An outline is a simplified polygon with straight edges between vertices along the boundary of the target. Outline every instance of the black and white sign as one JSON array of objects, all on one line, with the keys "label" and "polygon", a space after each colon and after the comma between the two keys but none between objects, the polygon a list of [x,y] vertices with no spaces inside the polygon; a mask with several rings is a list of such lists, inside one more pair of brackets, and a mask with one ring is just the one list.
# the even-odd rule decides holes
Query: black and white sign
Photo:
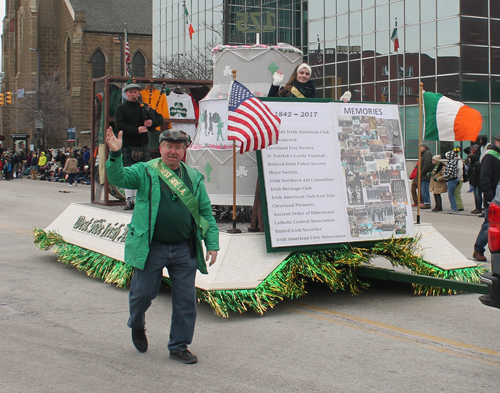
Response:
[{"label": "black and white sign", "polygon": [[405,164],[405,160],[400,133],[398,108],[394,105],[337,103],[332,101],[323,103],[274,101],[265,103],[282,119],[279,143],[262,150],[262,167],[264,178],[271,247],[275,248],[375,240],[397,236],[413,236],[414,232]]}]

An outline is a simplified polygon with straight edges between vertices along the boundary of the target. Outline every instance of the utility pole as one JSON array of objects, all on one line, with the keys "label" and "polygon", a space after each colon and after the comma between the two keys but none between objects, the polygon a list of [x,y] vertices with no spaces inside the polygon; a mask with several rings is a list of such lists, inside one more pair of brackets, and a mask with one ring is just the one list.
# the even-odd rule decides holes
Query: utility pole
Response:
[{"label": "utility pole", "polygon": [[36,135],[35,138],[35,148],[38,148],[40,142],[39,140],[42,127],[43,129],[42,116],[40,106],[40,101],[41,67],[41,53],[39,48],[31,48],[28,50],[37,52],[37,114],[35,118]]}]

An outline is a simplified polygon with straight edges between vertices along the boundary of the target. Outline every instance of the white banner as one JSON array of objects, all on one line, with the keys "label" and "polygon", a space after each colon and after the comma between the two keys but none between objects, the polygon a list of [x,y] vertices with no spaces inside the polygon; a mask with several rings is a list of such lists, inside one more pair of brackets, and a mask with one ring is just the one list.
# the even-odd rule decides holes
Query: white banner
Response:
[{"label": "white banner", "polygon": [[282,120],[279,143],[262,151],[262,158],[271,244],[272,248],[374,240],[396,236],[414,236],[414,229],[400,128],[398,108],[394,105],[327,103],[295,103],[283,102],[265,102]]},{"label": "white banner", "polygon": [[228,103],[227,99],[205,99],[200,102],[200,109],[197,133],[196,137],[191,148],[193,150],[205,148],[218,150],[223,149],[232,149],[233,145],[232,141],[227,140]]}]

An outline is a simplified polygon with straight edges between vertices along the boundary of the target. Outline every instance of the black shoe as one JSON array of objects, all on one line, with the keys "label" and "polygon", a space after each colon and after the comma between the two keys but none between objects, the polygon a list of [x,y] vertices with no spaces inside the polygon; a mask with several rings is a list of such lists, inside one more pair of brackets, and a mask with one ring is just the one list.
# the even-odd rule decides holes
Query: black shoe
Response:
[{"label": "black shoe", "polygon": [[170,359],[176,360],[181,362],[185,364],[192,364],[197,362],[198,360],[197,356],[193,354],[188,350],[187,349],[182,351],[176,352],[170,352]]},{"label": "black shoe", "polygon": [[126,205],[124,209],[125,210],[133,210],[135,206],[134,201],[133,203],[132,198],[128,197],[126,199]]},{"label": "black shoe", "polygon": [[463,207],[462,209],[458,209],[458,211],[464,211]]},{"label": "black shoe", "polygon": [[484,212],[482,213],[477,217],[484,218],[485,217],[485,213]]},{"label": "black shoe", "polygon": [[138,351],[142,353],[146,352],[148,348],[148,344],[147,337],[145,333],[145,329],[132,329],[132,340],[134,345]]}]

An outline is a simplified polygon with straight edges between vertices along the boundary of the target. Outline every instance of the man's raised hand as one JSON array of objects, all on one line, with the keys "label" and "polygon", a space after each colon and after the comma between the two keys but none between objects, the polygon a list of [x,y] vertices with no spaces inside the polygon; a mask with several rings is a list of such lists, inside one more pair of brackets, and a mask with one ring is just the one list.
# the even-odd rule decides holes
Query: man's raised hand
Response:
[{"label": "man's raised hand", "polygon": [[112,127],[108,127],[106,134],[106,142],[108,146],[111,151],[119,151],[122,147],[122,140],[123,132],[119,130],[118,137],[118,138],[115,136]]}]

